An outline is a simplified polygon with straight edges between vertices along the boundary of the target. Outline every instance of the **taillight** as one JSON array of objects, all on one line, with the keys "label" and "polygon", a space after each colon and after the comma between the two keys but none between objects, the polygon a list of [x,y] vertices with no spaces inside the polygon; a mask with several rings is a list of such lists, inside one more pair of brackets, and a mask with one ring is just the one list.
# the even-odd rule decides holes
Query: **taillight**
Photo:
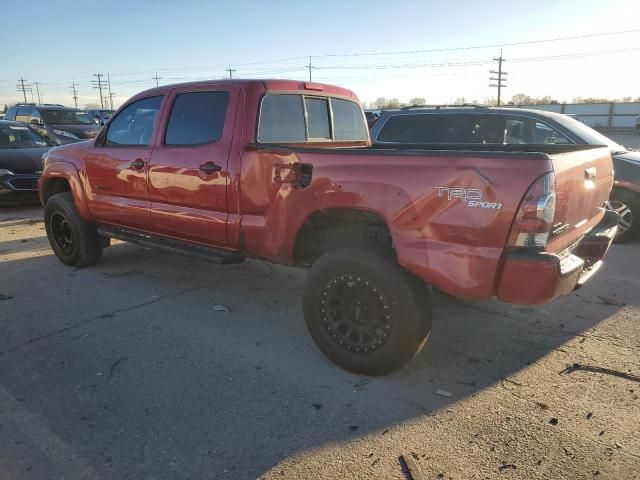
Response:
[{"label": "taillight", "polygon": [[518,211],[509,236],[508,247],[528,247],[545,248],[553,223],[556,207],[555,178],[553,173],[549,172],[541,176],[534,182],[525,195]]}]

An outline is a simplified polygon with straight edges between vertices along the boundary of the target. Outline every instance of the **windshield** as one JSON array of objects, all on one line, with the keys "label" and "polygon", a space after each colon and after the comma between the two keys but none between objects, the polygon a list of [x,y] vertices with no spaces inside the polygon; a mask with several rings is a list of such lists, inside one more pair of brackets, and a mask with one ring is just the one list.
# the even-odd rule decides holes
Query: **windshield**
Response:
[{"label": "windshield", "polygon": [[0,148],[36,148],[49,146],[48,142],[36,132],[25,126],[13,125],[0,125]]},{"label": "windshield", "polygon": [[56,125],[93,125],[95,122],[89,115],[84,112],[77,110],[66,110],[61,109],[57,110],[44,110],[40,112],[46,123]]},{"label": "windshield", "polygon": [[618,144],[609,138],[599,132],[579,121],[571,117],[563,115],[558,115],[553,118],[559,123],[573,132],[590,145],[606,145],[610,149],[612,153],[622,152],[627,150],[623,145]]}]

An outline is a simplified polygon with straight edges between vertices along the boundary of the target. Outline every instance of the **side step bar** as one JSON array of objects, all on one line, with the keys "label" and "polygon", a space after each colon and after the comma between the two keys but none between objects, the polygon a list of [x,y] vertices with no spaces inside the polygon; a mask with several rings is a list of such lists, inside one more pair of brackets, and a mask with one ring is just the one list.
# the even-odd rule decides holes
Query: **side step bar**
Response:
[{"label": "side step bar", "polygon": [[246,257],[241,252],[231,251],[181,241],[169,238],[122,228],[109,226],[101,226],[97,228],[97,233],[102,236],[139,244],[143,246],[161,249],[179,253],[185,253],[204,257],[216,263],[224,265],[242,263]]}]

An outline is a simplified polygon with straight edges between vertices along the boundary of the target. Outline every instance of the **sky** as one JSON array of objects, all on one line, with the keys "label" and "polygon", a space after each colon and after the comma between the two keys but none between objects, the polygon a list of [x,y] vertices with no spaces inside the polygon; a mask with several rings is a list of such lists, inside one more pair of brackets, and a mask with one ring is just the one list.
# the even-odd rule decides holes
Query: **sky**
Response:
[{"label": "sky", "polygon": [[[15,85],[22,77],[30,83],[37,101],[36,82],[43,102],[73,105],[71,82],[77,83],[78,106],[100,102],[98,91],[91,86],[96,73],[109,74],[115,107],[136,93],[155,86],[156,69],[160,84],[226,77],[229,64],[235,78],[280,78],[307,79],[310,55],[312,80],[339,85],[353,90],[363,101],[370,102],[379,97],[397,98],[405,102],[414,97],[424,98],[429,103],[448,103],[462,97],[469,101],[484,101],[497,93],[488,78],[502,47],[507,78],[503,99],[519,93],[540,97],[548,95],[562,102],[577,97],[640,97],[640,0],[607,0],[466,1],[387,1],[369,0],[279,1],[151,1],[113,0],[102,2],[54,0],[0,0],[0,106],[23,100]],[[538,41],[580,36],[574,40]],[[599,35],[612,32],[628,32],[611,35]]]}]

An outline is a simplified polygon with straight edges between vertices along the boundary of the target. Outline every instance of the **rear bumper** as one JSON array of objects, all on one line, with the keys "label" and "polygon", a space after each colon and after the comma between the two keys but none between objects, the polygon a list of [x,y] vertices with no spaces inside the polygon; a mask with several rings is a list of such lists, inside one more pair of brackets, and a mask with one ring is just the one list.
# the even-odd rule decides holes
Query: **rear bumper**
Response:
[{"label": "rear bumper", "polygon": [[546,303],[561,295],[565,295],[580,287],[594,275],[603,264],[603,260],[615,236],[617,228],[618,216],[615,212],[606,211],[602,221],[578,242],[568,249],[556,254],[541,252],[534,253],[516,252],[506,253],[497,289],[497,296],[499,300],[509,303],[534,305]]}]

